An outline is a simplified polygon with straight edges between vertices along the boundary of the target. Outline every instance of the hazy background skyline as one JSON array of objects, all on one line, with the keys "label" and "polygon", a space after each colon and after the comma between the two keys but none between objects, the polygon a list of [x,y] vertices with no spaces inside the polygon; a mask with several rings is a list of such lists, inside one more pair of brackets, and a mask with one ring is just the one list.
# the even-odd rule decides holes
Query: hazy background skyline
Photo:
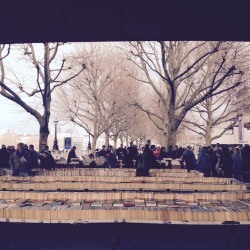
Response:
[{"label": "hazy background skyline", "polygon": [[[0,134],[4,132],[8,129],[13,129],[19,134],[39,134],[39,125],[35,118],[4,97],[0,96]],[[66,132],[66,130],[70,129],[75,134],[79,136],[83,136],[87,134],[83,129],[79,127],[69,123],[65,124],[65,122],[60,122],[60,118],[59,120],[59,124],[58,125],[59,131]],[[53,115],[50,121],[50,133],[54,135],[54,125],[53,120],[54,122]]]}]

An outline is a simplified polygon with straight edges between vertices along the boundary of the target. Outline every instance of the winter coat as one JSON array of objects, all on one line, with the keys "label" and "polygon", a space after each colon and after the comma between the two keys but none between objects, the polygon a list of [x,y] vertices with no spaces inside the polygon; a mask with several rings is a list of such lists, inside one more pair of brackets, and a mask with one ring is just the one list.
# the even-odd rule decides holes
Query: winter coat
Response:
[{"label": "winter coat", "polygon": [[107,168],[111,167],[112,168],[116,168],[117,166],[117,161],[116,157],[112,152],[109,157],[107,155],[106,158],[105,167]]},{"label": "winter coat", "polygon": [[45,157],[41,155],[40,157],[39,155],[40,163],[40,168],[43,169],[50,170],[56,168],[56,164],[54,159],[52,155],[50,155],[47,157]]},{"label": "winter coat", "polygon": [[128,149],[130,153],[131,154],[133,159],[136,159],[138,154],[138,151],[136,146],[132,146],[128,147]]},{"label": "winter coat", "polygon": [[212,169],[210,161],[209,156],[204,149],[202,149],[200,155],[199,154],[198,164],[198,168],[200,172],[204,173],[204,177],[208,177],[212,175],[211,174]]},{"label": "winter coat", "polygon": [[124,168],[133,168],[134,164],[133,166],[133,158],[131,154],[129,153],[130,154],[125,154],[123,158],[123,163],[124,165],[125,163]]},{"label": "winter coat", "polygon": [[[18,151],[14,152],[11,156],[9,161],[10,169],[14,170],[13,171],[13,175],[20,175],[21,171],[23,173],[29,174],[31,170],[33,163],[32,155],[31,155],[30,151],[27,150],[23,152],[22,153]],[[27,162],[21,163],[21,161],[20,159],[23,157],[24,157],[26,161]]]},{"label": "winter coat", "polygon": [[68,165],[70,163],[72,158],[77,158],[75,151],[76,150],[71,149],[68,155],[67,161]]},{"label": "winter coat", "polygon": [[38,160],[39,154],[34,150],[35,151],[31,151],[29,150],[32,157],[32,168],[38,168]]},{"label": "winter coat", "polygon": [[168,158],[168,155],[166,151],[161,151],[159,156],[159,160],[163,160],[163,158]]},{"label": "winter coat", "polygon": [[243,169],[243,165],[242,160],[239,153],[235,153],[233,157],[233,168],[234,178],[238,179],[238,180],[242,181]]},{"label": "winter coat", "polygon": [[166,156],[167,154],[167,158],[170,158],[175,159],[176,157],[176,155],[174,151],[173,150],[169,150],[169,152],[168,150]]},{"label": "winter coat", "polygon": [[121,147],[116,150],[116,155],[117,155],[119,160],[122,160],[123,158],[127,153],[126,149],[125,148],[121,148]]},{"label": "winter coat", "polygon": [[227,178],[232,178],[233,176],[233,162],[232,157],[228,154],[223,152],[221,156],[221,159],[220,164],[224,174],[222,175]]},{"label": "winter coat", "polygon": [[242,154],[240,155],[242,155],[243,169],[244,172],[250,172],[250,147],[249,145],[245,145],[242,150]]},{"label": "winter coat", "polygon": [[3,146],[0,150],[0,167],[3,168],[9,168],[9,159],[10,157],[8,152],[6,148],[4,147]]},{"label": "winter coat", "polygon": [[185,150],[183,154],[182,159],[185,163],[186,164],[186,168],[189,170],[192,170],[196,168],[196,161],[194,153],[190,150],[188,149],[186,150]]},{"label": "winter coat", "polygon": [[156,166],[156,158],[154,154],[151,150],[146,150],[148,151],[144,151],[143,154],[139,155],[139,156],[136,162],[136,167],[138,168],[142,168],[146,170],[147,171],[148,171],[152,168],[155,168]]},{"label": "winter coat", "polygon": [[98,153],[98,156],[101,157],[106,157],[106,150],[101,149]]}]

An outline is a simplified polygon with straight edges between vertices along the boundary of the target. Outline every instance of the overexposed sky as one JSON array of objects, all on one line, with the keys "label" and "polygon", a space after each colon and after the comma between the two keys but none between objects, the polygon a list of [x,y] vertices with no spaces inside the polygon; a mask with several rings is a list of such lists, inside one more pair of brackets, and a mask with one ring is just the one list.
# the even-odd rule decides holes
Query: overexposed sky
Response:
[{"label": "overexposed sky", "polygon": [[18,133],[26,133],[24,134],[31,133],[38,133],[39,128],[38,123],[32,116],[28,114],[23,110],[13,103],[5,98],[1,96],[0,97],[0,133],[7,129],[7,128],[11,128],[15,129]]},{"label": "overexposed sky", "polygon": [[[6,129],[10,128],[14,129],[17,133],[28,134],[39,134],[39,125],[36,119],[19,106],[13,102],[0,95],[0,133],[6,131]],[[36,83],[36,70],[32,69],[32,64],[27,62],[23,57],[23,51],[19,49],[20,45],[12,45],[10,55],[4,59],[5,70],[6,76],[5,83],[11,87],[11,81],[18,82],[18,78],[25,88],[29,93],[34,87],[34,83]],[[36,110],[42,111],[41,106],[41,99],[37,98],[36,99],[25,96],[25,94],[20,94],[21,98],[25,101],[32,107],[38,109]],[[71,52],[74,47],[74,44],[67,44],[59,48],[58,61],[60,64],[63,57],[67,54]],[[81,128],[78,128],[72,124],[67,124],[63,126],[59,123],[63,130],[66,130],[67,128],[71,128],[77,133],[85,133]],[[43,55],[43,48],[42,44],[35,44],[37,58],[41,58]],[[53,132],[54,128],[53,120],[55,119],[52,112],[50,120],[50,131]],[[53,97],[52,99],[52,105],[53,103]]]}]

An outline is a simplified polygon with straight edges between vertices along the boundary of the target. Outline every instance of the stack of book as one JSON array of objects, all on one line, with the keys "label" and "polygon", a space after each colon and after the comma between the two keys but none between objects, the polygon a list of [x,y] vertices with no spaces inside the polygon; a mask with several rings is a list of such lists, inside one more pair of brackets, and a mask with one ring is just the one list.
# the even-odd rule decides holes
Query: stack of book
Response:
[{"label": "stack of book", "polygon": [[159,223],[177,223],[210,224],[234,221],[250,225],[250,193],[245,185],[234,179],[220,178],[206,178],[196,171],[187,172],[181,169],[167,170],[151,170],[152,177],[135,177],[135,170],[113,169],[95,169],[62,169],[55,171],[43,171],[44,175],[29,177],[0,176],[0,221],[26,221],[54,223],[58,222],[73,223],[77,221],[95,221],[100,222],[111,221]]}]

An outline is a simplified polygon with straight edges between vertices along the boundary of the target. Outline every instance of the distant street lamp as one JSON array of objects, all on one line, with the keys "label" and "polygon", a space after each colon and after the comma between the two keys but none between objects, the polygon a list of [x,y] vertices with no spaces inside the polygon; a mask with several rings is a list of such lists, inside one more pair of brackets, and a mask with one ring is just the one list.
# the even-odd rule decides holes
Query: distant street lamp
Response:
[{"label": "distant street lamp", "polygon": [[55,137],[54,141],[53,150],[59,150],[58,146],[57,133],[57,125],[59,121],[57,120],[54,121],[55,127]]},{"label": "distant street lamp", "polygon": [[90,134],[89,132],[89,137],[88,148],[89,152],[91,149],[91,145],[90,138]]},{"label": "distant street lamp", "polygon": [[242,120],[243,117],[241,116],[243,116],[242,112],[239,111],[238,120],[238,137],[239,143],[243,143],[243,133],[242,122],[243,118]]},{"label": "distant street lamp", "polygon": [[87,128],[86,132],[87,132],[89,136],[89,140],[87,150],[90,151],[91,150],[91,146],[90,135],[90,129],[88,125]]}]

